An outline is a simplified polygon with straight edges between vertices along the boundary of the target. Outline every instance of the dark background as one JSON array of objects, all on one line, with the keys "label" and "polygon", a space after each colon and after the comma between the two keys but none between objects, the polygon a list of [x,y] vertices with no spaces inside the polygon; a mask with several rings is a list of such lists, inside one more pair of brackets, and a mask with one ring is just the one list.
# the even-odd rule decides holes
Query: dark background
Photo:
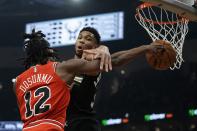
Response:
[{"label": "dark background", "polygon": [[[123,117],[127,113],[129,113],[129,118],[131,123],[136,123],[136,125],[144,122],[143,118],[144,114],[168,112],[174,113],[173,122],[181,122],[185,125],[194,119],[188,117],[188,109],[193,108],[197,108],[197,36],[197,23],[189,22],[189,32],[186,38],[183,51],[183,56],[185,61],[180,69],[161,71],[154,70],[148,65],[144,56],[142,56],[130,63],[126,66],[114,69],[111,73],[103,73],[103,78],[99,85],[99,89],[97,95],[95,107],[97,111],[99,120],[100,119]],[[0,3],[0,61],[0,82],[2,86],[0,89],[0,121],[7,121],[20,120],[20,118],[17,107],[15,97],[11,90],[12,84],[11,79],[15,77],[24,70],[24,69],[16,59],[23,56],[22,48],[23,42],[22,35],[25,30],[25,24],[30,22],[43,21],[55,19],[67,18],[111,12],[118,11],[124,11],[125,15],[124,20],[124,39],[115,41],[105,42],[105,43],[110,49],[111,54],[116,51],[128,49],[152,42],[144,29],[136,22],[134,16],[136,7],[141,3],[136,0],[123,0],[119,1],[109,0],[82,0],[78,2],[70,0],[1,0]],[[58,47],[57,49],[63,59],[73,58],[74,52],[74,46]],[[132,128],[128,126],[125,128]],[[144,126],[148,123],[145,123]]]}]

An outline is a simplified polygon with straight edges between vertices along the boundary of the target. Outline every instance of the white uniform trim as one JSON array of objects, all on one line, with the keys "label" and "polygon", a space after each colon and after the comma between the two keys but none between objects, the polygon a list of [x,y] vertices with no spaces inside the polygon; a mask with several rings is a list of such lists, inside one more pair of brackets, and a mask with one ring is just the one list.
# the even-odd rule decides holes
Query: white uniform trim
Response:
[{"label": "white uniform trim", "polygon": [[[31,122],[27,125],[28,126],[22,129],[27,129],[32,128],[38,126],[42,124],[49,124],[54,125],[62,129],[63,127],[64,129],[64,125],[58,121],[50,119],[40,119],[42,120],[33,121],[35,122]],[[32,123],[32,127],[31,125]]]},{"label": "white uniform trim", "polygon": [[60,124],[60,125],[64,127],[64,125],[58,121],[51,119],[40,119],[42,120],[38,120],[30,123],[28,124],[33,124],[37,122],[47,121],[56,122]]},{"label": "white uniform trim", "polygon": [[53,123],[47,122],[43,122],[41,123],[40,123],[36,125],[24,128],[23,129],[23,130],[36,127],[44,124],[50,124],[55,126],[61,129],[63,128],[58,125]]}]

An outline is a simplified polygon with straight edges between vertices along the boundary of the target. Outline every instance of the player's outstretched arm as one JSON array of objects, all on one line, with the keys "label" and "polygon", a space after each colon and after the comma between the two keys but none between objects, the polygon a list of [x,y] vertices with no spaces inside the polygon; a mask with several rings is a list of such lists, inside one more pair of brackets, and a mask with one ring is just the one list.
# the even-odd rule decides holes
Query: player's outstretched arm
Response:
[{"label": "player's outstretched arm", "polygon": [[138,47],[123,51],[121,51],[114,53],[111,55],[112,65],[114,67],[121,66],[126,64],[133,60],[137,57],[143,54],[147,51],[149,50],[153,50],[155,53],[159,48],[160,50],[163,49],[163,46],[158,44],[159,45],[155,44],[154,45],[152,44],[148,45],[143,45]]},{"label": "player's outstretched arm", "polygon": [[[101,71],[105,66],[105,71],[108,72],[108,67],[110,71],[111,70],[112,70],[111,62],[114,68],[115,67],[119,66],[124,65],[131,61],[137,57],[143,54],[147,51],[149,50],[153,50],[155,52],[164,48],[163,47],[161,44],[157,44],[156,42],[152,42],[155,44],[144,45],[134,48],[127,50],[117,52],[112,54],[110,58],[110,54],[108,48],[104,46],[102,48],[98,48],[89,50],[84,50],[83,54],[83,58],[86,58],[87,60],[91,60],[99,58],[101,59],[100,66]],[[105,49],[102,49],[103,48]]]}]

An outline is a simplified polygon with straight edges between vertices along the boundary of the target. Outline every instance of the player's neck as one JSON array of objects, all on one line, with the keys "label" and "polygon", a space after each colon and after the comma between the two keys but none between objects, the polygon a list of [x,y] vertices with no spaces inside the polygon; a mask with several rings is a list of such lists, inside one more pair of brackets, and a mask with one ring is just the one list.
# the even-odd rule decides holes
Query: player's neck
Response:
[{"label": "player's neck", "polygon": [[77,59],[81,59],[81,57],[75,54],[74,58]]}]

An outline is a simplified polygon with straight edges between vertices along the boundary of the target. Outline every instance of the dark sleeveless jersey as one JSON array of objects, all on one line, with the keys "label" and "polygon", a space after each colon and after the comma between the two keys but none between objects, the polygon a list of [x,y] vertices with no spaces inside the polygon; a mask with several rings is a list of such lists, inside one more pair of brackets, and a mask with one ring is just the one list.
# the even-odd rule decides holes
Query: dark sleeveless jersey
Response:
[{"label": "dark sleeveless jersey", "polygon": [[90,76],[84,75],[80,76],[76,76],[74,80],[74,84],[71,91],[71,97],[69,105],[67,111],[67,118],[68,122],[78,118],[82,117],[86,117],[93,116],[95,115],[95,111],[93,109],[94,102],[95,98],[95,96],[97,89],[97,85],[100,80],[101,76],[101,74],[100,74],[96,76]]}]

